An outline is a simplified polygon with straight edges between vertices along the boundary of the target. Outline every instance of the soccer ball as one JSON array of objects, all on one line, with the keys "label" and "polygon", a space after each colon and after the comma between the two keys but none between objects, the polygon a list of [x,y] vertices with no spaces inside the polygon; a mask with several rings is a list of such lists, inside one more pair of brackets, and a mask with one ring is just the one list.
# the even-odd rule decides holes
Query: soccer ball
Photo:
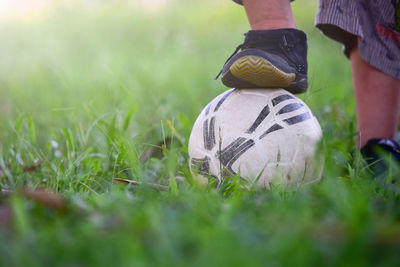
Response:
[{"label": "soccer ball", "polygon": [[282,89],[231,89],[218,96],[207,105],[196,120],[190,136],[189,145],[190,168],[195,177],[201,182],[206,182],[210,179],[216,179],[218,185],[225,177],[238,175],[242,178],[269,188],[273,185],[289,185],[310,183],[320,179],[322,171],[321,162],[314,158],[316,146],[322,135],[319,123],[307,105],[294,95]]}]

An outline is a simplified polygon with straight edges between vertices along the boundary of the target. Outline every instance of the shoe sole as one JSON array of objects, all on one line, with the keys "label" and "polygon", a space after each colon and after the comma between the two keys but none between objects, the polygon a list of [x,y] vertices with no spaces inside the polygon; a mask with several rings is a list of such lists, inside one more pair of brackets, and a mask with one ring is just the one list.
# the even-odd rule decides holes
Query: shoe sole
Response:
[{"label": "shoe sole", "polygon": [[266,59],[262,57],[254,56],[249,55],[241,57],[234,62],[230,67],[230,71],[232,75],[239,79],[244,81],[255,85],[261,87],[282,87],[284,88],[290,86],[295,79],[297,74],[291,73],[287,73],[280,70],[273,65]]}]

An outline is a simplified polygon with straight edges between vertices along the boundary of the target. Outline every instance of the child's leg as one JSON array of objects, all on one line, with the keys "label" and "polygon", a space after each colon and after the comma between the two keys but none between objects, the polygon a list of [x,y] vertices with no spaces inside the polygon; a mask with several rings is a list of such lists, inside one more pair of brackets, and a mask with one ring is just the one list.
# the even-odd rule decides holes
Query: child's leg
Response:
[{"label": "child's leg", "polygon": [[289,0],[267,0],[263,1],[257,0],[244,0],[243,3],[249,22],[250,26],[252,30],[268,30],[273,29],[292,28],[296,28],[296,23],[292,11]]},{"label": "child's leg", "polygon": [[400,112],[400,80],[391,77],[378,70],[363,60],[360,56],[356,45],[350,54],[350,58],[352,69],[355,97],[357,109],[357,114],[358,126],[361,133],[361,140],[360,144],[362,148],[370,139],[390,138],[395,139],[397,133],[398,123]]}]

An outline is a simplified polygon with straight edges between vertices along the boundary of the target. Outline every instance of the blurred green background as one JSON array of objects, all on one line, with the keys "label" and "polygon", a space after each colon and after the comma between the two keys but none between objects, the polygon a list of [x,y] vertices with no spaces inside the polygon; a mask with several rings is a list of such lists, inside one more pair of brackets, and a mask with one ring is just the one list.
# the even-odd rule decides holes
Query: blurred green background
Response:
[{"label": "blurred green background", "polygon": [[[16,18],[3,18],[1,22],[0,59],[1,140],[10,135],[10,122],[20,114],[31,114],[38,129],[45,130],[36,136],[43,145],[57,133],[57,128],[79,124],[86,125],[93,120],[87,113],[88,108],[98,116],[110,116],[127,112],[133,105],[138,107],[132,129],[138,134],[166,119],[175,120],[180,113],[192,122],[204,106],[214,97],[226,89],[220,82],[213,79],[235,47],[243,41],[243,35],[249,28],[243,8],[227,0],[209,1],[157,1],[67,1],[57,4],[49,3],[33,13],[26,12]],[[349,63],[342,54],[340,45],[325,38],[312,26],[317,9],[317,1],[294,1],[293,7],[299,27],[308,33],[309,41],[310,88],[308,93],[303,97],[318,116],[339,106],[341,112],[352,117],[354,111],[349,67]],[[183,129],[185,137],[190,129]]]},{"label": "blurred green background", "polygon": [[[0,263],[4,266],[147,266],[152,265],[173,266],[236,266],[385,265],[397,265],[399,258],[400,215],[398,191],[372,180],[354,151],[353,137],[356,133],[353,97],[349,63],[342,53],[340,45],[324,37],[313,25],[318,3],[313,0],[297,0],[292,5],[299,28],[309,35],[309,91],[300,96],[310,107],[319,120],[324,132],[320,156],[326,160],[322,182],[303,189],[247,190],[238,184],[217,189],[201,189],[194,184],[188,168],[187,144],[192,125],[202,109],[208,102],[227,88],[214,78],[227,58],[242,41],[249,28],[243,8],[227,0],[40,1],[0,1],[0,186],[2,190],[16,191],[26,188],[47,187],[67,200],[67,210],[58,211],[19,194],[0,197]],[[112,183],[112,177],[137,180],[144,183],[137,187]],[[155,191],[146,183],[155,183],[169,187],[167,191]],[[4,224],[6,210],[12,210],[11,227]]]}]

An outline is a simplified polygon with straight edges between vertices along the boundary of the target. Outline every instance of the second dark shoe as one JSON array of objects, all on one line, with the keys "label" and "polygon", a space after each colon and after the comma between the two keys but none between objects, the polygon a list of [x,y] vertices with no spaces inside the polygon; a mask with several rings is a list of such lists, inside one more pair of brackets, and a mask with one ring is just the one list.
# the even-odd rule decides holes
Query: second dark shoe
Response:
[{"label": "second dark shoe", "polygon": [[223,84],[229,87],[240,88],[283,88],[295,94],[305,92],[308,86],[307,71],[307,38],[305,33],[296,29],[279,29],[275,30],[253,30],[246,33],[244,43],[237,48],[233,55],[229,57],[217,78],[221,75]]},{"label": "second dark shoe", "polygon": [[387,175],[390,167],[388,159],[391,159],[395,163],[400,164],[400,144],[396,141],[392,139],[385,138],[383,139],[373,139],[369,140],[367,144],[361,149],[361,153],[368,164],[373,173],[375,177],[382,177]]}]

